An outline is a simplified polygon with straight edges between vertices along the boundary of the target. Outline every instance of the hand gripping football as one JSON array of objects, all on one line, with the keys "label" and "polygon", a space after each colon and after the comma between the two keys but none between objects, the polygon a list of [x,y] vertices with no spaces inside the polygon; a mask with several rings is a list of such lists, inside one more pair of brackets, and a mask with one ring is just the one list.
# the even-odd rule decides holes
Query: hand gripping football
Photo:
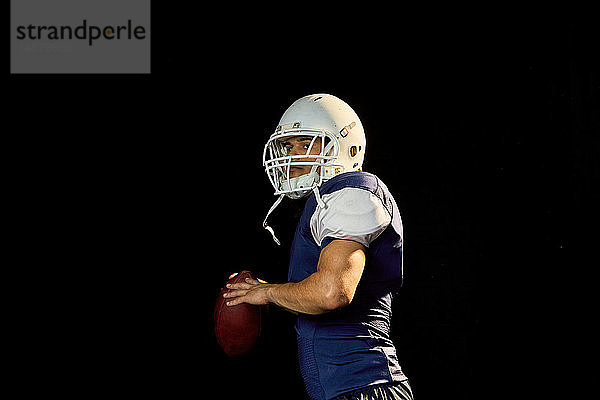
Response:
[{"label": "hand gripping football", "polygon": [[[219,345],[228,356],[232,358],[237,358],[243,356],[252,349],[260,335],[262,324],[262,315],[264,311],[264,307],[244,303],[233,306],[227,306],[223,294],[231,290],[224,287],[221,291],[215,305],[214,314],[214,326],[216,338]],[[250,271],[243,271],[238,274],[230,278],[227,282],[229,284],[244,282],[245,278],[254,278]]]}]

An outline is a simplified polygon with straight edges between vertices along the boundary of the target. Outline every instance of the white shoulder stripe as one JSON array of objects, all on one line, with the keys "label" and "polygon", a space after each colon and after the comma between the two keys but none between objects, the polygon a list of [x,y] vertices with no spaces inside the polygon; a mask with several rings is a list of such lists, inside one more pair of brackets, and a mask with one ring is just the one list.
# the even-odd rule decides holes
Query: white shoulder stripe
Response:
[{"label": "white shoulder stripe", "polygon": [[348,187],[322,196],[327,208],[316,207],[310,221],[311,232],[316,243],[320,245],[325,237],[331,237],[356,241],[367,247],[387,228],[391,221],[391,216],[378,197],[370,192],[359,188]]}]

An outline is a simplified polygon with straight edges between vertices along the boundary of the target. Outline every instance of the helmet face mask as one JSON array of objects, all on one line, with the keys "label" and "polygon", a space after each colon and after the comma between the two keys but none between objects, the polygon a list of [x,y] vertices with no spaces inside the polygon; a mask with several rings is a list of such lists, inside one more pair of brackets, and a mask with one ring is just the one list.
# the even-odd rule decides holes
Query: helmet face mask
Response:
[{"label": "helmet face mask", "polygon": [[[316,94],[303,97],[295,101],[286,111],[279,122],[278,126],[265,145],[263,153],[263,164],[269,180],[275,191],[275,195],[285,195],[294,199],[303,197],[329,179],[341,173],[361,170],[366,144],[364,132],[360,120],[352,108],[335,96],[324,94]],[[301,137],[308,146],[304,154],[289,152],[286,144]],[[295,166],[296,173],[299,169],[305,173],[299,176],[291,176]]]},{"label": "helmet face mask", "polygon": [[[263,164],[270,182],[275,189],[275,195],[284,194],[292,198],[300,198],[306,195],[315,186],[320,186],[324,180],[332,177],[334,168],[343,169],[343,165],[335,164],[340,151],[338,140],[333,134],[324,130],[293,128],[291,129],[278,129],[269,139],[264,148],[263,155]],[[309,143],[307,139],[308,148],[304,154],[290,154],[284,143],[293,138],[309,138]],[[301,167],[306,170],[307,165],[311,167],[310,172],[296,177],[291,176],[292,167]]]}]

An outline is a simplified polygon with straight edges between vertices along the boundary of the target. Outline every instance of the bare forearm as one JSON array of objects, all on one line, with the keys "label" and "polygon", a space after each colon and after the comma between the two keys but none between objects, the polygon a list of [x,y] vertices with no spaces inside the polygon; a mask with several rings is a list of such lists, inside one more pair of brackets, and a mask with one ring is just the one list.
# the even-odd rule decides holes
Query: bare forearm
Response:
[{"label": "bare forearm", "polygon": [[324,283],[318,271],[300,282],[294,283],[277,284],[270,287],[267,295],[269,302],[273,303],[281,307],[294,312],[306,314],[321,314],[332,310],[342,305],[338,301],[329,296],[331,290]]}]

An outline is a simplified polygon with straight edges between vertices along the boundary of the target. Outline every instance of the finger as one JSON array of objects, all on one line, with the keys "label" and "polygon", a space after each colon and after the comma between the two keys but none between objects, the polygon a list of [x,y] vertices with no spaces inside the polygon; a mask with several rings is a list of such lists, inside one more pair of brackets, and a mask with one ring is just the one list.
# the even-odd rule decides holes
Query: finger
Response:
[{"label": "finger", "polygon": [[244,297],[237,297],[239,298],[232,299],[227,301],[226,304],[228,306],[233,306],[244,303]]},{"label": "finger", "polygon": [[248,290],[234,290],[223,294],[223,297],[230,298],[238,297],[243,296],[246,294],[247,294]]},{"label": "finger", "polygon": [[239,282],[241,283],[228,284],[227,283],[226,288],[231,289],[249,289],[253,286],[247,283]]},{"label": "finger", "polygon": [[267,282],[261,279],[257,278],[258,279],[250,278],[246,278],[245,281],[254,285],[259,284],[266,284]]}]

